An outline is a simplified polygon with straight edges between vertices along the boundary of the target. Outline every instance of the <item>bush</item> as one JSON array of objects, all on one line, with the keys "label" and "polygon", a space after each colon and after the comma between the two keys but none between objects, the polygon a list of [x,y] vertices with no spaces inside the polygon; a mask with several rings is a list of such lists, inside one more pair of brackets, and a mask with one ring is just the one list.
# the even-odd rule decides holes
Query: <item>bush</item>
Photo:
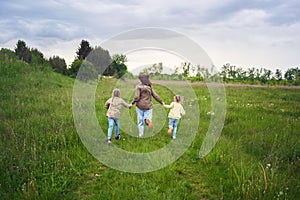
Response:
[{"label": "bush", "polygon": [[54,70],[54,71],[67,75],[67,66],[65,60],[61,58],[58,56],[54,56],[50,58],[49,61],[51,66]]},{"label": "bush", "polygon": [[76,78],[82,81],[86,82],[90,80],[96,80],[98,77],[98,73],[94,66],[91,62],[87,61],[83,61],[81,62],[82,64],[78,67],[77,65],[76,68],[78,68],[78,71]]}]

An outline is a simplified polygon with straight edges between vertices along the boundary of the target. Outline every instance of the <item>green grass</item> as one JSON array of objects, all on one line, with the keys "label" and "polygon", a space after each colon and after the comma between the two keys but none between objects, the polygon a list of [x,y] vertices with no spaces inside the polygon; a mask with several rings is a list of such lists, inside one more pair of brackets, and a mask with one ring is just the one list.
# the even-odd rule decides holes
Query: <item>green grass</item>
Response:
[{"label": "green grass", "polygon": [[[300,199],[300,94],[299,89],[232,87],[226,87],[227,112],[224,129],[220,138],[213,150],[203,160],[198,157],[199,151],[210,121],[210,96],[206,86],[192,86],[197,96],[200,110],[200,120],[198,132],[194,141],[185,153],[174,163],[157,171],[141,174],[126,173],[112,169],[102,164],[89,153],[82,143],[75,129],[72,113],[72,92],[74,80],[53,72],[46,67],[36,66],[31,66],[20,61],[0,60],[0,131],[1,135],[0,146],[1,156],[0,191],[0,199],[187,199]],[[171,141],[166,133],[167,127],[166,121],[161,131],[152,137],[141,139],[120,132],[125,140],[113,141],[114,145],[126,150],[136,152],[147,152],[160,149]],[[112,79],[104,79],[98,85],[95,105],[100,126],[107,132],[107,122],[103,105],[110,96],[117,81]],[[154,84],[154,89],[166,103],[170,103],[173,93],[164,86]],[[132,94],[128,95],[123,87],[119,84],[124,99],[128,102],[132,99]],[[135,108],[129,111],[131,118],[136,122]]]}]

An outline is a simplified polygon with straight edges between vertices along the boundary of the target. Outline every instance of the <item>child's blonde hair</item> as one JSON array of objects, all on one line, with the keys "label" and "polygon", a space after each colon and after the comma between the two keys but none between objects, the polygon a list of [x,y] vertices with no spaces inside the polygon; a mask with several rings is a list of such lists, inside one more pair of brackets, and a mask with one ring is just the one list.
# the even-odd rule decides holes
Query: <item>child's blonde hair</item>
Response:
[{"label": "child's blonde hair", "polygon": [[120,97],[120,90],[117,88],[113,90],[112,97],[112,103],[115,97]]},{"label": "child's blonde hair", "polygon": [[116,97],[120,97],[120,90],[117,88],[113,90],[112,96],[113,98]]}]

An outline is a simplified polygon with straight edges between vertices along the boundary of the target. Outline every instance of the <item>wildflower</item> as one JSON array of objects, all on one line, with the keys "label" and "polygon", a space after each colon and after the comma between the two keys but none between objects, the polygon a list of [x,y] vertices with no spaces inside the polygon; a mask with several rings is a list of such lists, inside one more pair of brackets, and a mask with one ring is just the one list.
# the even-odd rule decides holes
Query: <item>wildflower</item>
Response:
[{"label": "wildflower", "polygon": [[212,115],[216,114],[212,111],[209,111],[208,113],[207,111],[207,115]]}]

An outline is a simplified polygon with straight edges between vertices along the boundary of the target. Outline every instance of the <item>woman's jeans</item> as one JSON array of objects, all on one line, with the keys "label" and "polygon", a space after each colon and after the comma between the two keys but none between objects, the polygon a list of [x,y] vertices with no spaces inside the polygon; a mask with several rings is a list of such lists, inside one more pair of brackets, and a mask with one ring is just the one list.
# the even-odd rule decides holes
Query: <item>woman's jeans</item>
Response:
[{"label": "woman's jeans", "polygon": [[145,120],[148,119],[152,120],[152,109],[146,110],[142,110],[137,107],[136,106],[137,117],[138,125],[139,137],[142,137],[144,133],[144,124],[146,123]]}]

